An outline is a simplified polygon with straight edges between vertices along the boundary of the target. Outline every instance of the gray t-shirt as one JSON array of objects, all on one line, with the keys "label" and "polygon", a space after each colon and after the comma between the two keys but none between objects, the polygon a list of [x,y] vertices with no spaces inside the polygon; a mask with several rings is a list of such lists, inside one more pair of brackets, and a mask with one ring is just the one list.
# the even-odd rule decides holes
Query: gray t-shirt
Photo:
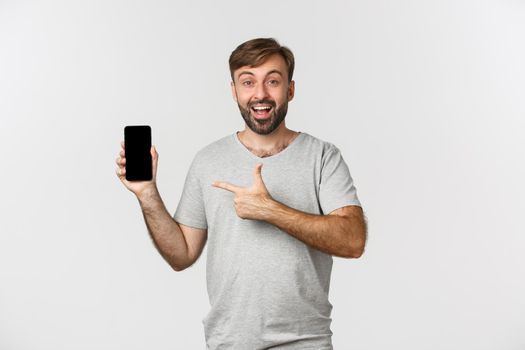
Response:
[{"label": "gray t-shirt", "polygon": [[236,132],[205,147],[197,153],[189,169],[182,194],[174,218],[178,223],[197,228],[208,229],[207,266],[207,287],[211,308],[203,321],[207,348],[214,350],[228,349],[251,350],[271,348],[276,349],[319,350],[332,349],[330,324],[332,305],[328,300],[332,261],[332,256],[311,247],[267,222],[241,219],[237,215],[233,204],[234,193],[212,186],[213,181],[225,181],[238,186],[248,187],[252,185],[254,168],[257,163],[263,163],[262,178],[271,196],[276,200],[290,207],[310,214],[327,214],[338,208],[350,205],[361,206],[348,168],[338,148],[329,143],[302,132],[281,152],[272,156],[261,158],[250,152],[239,140]]}]

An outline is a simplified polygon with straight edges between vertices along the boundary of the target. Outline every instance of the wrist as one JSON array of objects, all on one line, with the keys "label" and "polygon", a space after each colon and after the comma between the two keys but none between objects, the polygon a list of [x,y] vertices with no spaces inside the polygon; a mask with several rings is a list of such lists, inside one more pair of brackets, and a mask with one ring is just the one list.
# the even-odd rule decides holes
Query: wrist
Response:
[{"label": "wrist", "polygon": [[152,185],[148,185],[136,193],[137,198],[141,204],[142,203],[152,199],[153,198],[157,197],[159,195],[158,190],[155,183],[150,184]]},{"label": "wrist", "polygon": [[265,206],[265,210],[263,210],[263,220],[272,223],[279,210],[281,210],[282,204],[279,202],[270,197],[267,199],[267,203]]}]

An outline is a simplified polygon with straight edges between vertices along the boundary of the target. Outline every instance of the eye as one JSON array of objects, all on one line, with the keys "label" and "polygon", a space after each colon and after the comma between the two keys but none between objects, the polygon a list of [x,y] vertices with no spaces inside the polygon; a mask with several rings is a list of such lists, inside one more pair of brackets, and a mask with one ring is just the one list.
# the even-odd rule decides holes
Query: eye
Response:
[{"label": "eye", "polygon": [[268,84],[272,86],[277,86],[279,83],[279,81],[275,79],[272,79],[268,81]]},{"label": "eye", "polygon": [[253,85],[252,81],[248,80],[246,80],[240,83],[244,86],[248,86],[246,87]]}]

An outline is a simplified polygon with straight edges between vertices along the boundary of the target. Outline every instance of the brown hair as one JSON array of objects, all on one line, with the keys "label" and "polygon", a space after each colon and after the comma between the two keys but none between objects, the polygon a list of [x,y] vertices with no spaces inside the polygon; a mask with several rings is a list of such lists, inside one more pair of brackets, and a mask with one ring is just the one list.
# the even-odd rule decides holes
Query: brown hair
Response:
[{"label": "brown hair", "polygon": [[294,56],[292,52],[289,48],[282,46],[273,38],[257,38],[245,42],[238,46],[231,54],[229,60],[229,66],[232,80],[234,80],[234,71],[244,66],[257,67],[264,63],[270,55],[279,54],[284,58],[288,69],[288,81],[290,82],[292,79],[294,68]]}]

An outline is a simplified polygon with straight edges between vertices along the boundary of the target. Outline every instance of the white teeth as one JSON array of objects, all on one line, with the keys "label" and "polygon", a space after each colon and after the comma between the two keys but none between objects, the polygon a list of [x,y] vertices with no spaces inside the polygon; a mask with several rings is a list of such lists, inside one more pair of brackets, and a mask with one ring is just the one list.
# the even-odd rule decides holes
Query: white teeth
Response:
[{"label": "white teeth", "polygon": [[271,109],[271,106],[267,106],[263,107],[252,107],[256,110],[259,111],[263,110],[267,110]]}]

